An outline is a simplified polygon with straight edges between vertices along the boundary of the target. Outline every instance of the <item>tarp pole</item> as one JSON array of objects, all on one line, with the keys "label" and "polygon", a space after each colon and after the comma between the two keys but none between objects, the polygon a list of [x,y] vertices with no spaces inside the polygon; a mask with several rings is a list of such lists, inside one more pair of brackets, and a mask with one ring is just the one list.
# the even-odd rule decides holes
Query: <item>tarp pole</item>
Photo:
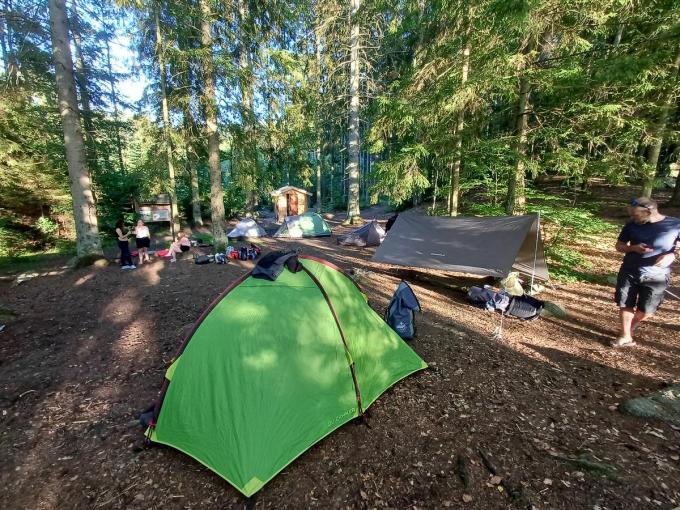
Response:
[{"label": "tarp pole", "polygon": [[533,264],[531,278],[530,287],[530,291],[529,289],[530,295],[533,291],[536,264],[537,260],[537,252],[540,233],[540,209],[537,216],[537,227],[536,232],[535,247]]}]

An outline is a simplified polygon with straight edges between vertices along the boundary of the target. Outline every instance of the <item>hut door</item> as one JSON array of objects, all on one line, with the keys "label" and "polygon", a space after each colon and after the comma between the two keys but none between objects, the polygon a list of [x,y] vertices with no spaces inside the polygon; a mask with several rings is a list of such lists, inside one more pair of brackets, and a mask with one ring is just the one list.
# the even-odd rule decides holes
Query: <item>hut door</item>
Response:
[{"label": "hut door", "polygon": [[288,201],[289,215],[297,215],[298,213],[298,196],[295,192],[288,195]]}]

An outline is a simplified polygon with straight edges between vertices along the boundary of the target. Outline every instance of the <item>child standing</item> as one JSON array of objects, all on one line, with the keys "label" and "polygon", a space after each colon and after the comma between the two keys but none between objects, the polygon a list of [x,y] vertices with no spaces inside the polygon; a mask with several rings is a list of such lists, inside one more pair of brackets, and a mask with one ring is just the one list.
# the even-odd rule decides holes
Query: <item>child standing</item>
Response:
[{"label": "child standing", "polygon": [[148,262],[150,261],[148,250],[150,246],[150,233],[148,227],[144,224],[143,220],[139,219],[136,226],[134,230],[135,236],[135,240],[139,258],[139,265],[143,264],[145,260]]}]

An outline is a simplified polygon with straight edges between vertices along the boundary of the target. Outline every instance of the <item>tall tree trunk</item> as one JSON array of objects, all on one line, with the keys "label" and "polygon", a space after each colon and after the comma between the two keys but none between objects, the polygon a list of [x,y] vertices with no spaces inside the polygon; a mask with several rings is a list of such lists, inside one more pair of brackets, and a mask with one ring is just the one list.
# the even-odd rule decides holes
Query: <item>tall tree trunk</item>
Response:
[{"label": "tall tree trunk", "polygon": [[[316,156],[315,160],[316,164],[316,209],[317,213],[322,213],[322,180],[321,175],[322,165],[321,160],[322,156],[321,137],[322,126],[321,115],[322,79],[322,66],[321,43],[321,36],[320,29],[317,25],[315,32],[316,79],[316,91],[317,95],[316,108]],[[317,24],[318,22],[318,11],[317,13]]]},{"label": "tall tree trunk", "polygon": [[527,62],[535,46],[530,40],[526,47],[523,61],[519,65],[518,71],[519,75],[519,90],[515,121],[515,132],[516,138],[515,147],[516,159],[514,168],[509,178],[506,200],[506,214],[511,215],[519,215],[524,213],[526,208],[525,187],[525,165],[528,135],[528,117],[530,109],[531,82],[527,73]]},{"label": "tall tree trunk", "polygon": [[348,147],[348,163],[347,168],[349,179],[348,186],[347,221],[352,224],[361,222],[359,199],[360,195],[359,172],[360,132],[359,118],[360,102],[359,96],[360,86],[360,60],[359,56],[360,34],[360,29],[358,15],[361,0],[350,0],[351,8],[350,61],[349,91],[350,95],[349,112]]},{"label": "tall tree trunk", "polygon": [[191,108],[191,100],[193,97],[193,91],[192,84],[194,81],[192,68],[188,67],[186,72],[183,75],[183,85],[188,92],[189,90],[187,101],[184,102],[184,122],[186,142],[186,158],[187,168],[190,178],[192,213],[193,222],[195,226],[202,226],[203,222],[200,203],[200,196],[197,159],[195,148],[197,141],[197,136],[196,123]]},{"label": "tall tree trunk", "polygon": [[[104,38],[106,51],[107,73],[107,77],[109,82],[111,102],[113,107],[114,120],[115,124],[115,133],[117,152],[120,172],[125,174],[125,169],[120,132],[119,112],[118,105],[119,103],[112,66],[108,25],[105,22],[104,27]],[[102,14],[105,15],[103,5],[102,7]]]},{"label": "tall tree trunk", "polygon": [[83,122],[85,130],[85,138],[87,147],[88,165],[90,171],[96,171],[98,163],[96,144],[94,137],[93,115],[90,104],[89,90],[89,71],[86,65],[82,49],[82,44],[80,26],[80,22],[77,11],[77,2],[73,0],[72,5],[73,19],[71,20],[70,27],[73,38],[73,44],[75,52],[75,69],[76,81],[80,94]]},{"label": "tall tree trunk", "polygon": [[[646,170],[643,177],[642,196],[651,197],[656,176],[659,157],[666,133],[668,120],[674,106],[673,99],[673,88],[671,84],[664,88],[658,103],[659,110],[657,119],[651,124],[650,134],[653,141],[648,148],[646,162]],[[673,82],[677,79],[678,71],[680,64],[680,49],[676,53],[669,75],[669,82]]]},{"label": "tall tree trunk", "polygon": [[279,187],[280,183],[280,173],[275,166],[275,157],[274,134],[275,125],[274,112],[274,99],[271,87],[268,83],[265,93],[265,102],[267,109],[267,165],[270,184],[275,188]]},{"label": "tall tree trunk", "polygon": [[[457,115],[457,119],[455,133],[455,158],[451,170],[451,183],[448,214],[451,216],[457,216],[458,212],[460,188],[460,172],[462,157],[462,134],[464,125],[465,113],[465,106],[462,105]],[[465,85],[468,80],[470,52],[469,35],[469,20],[466,20],[466,27],[464,37],[462,52],[462,62],[461,89],[465,89]]]},{"label": "tall tree trunk", "polygon": [[[426,4],[426,0],[418,0],[418,20],[417,24],[418,28],[418,38],[414,48],[412,62],[412,68],[417,72],[421,65],[424,55],[424,38],[427,27],[423,22],[425,14]],[[418,206],[420,195],[420,190],[416,189],[413,190],[412,203],[413,207]],[[427,168],[428,157],[426,156],[418,159],[417,165],[419,170]]]},{"label": "tall tree trunk", "polygon": [[245,165],[246,174],[242,180],[246,193],[246,207],[250,212],[255,208],[258,167],[256,142],[254,138],[254,105],[253,76],[251,68],[250,55],[251,35],[245,24],[249,22],[249,7],[246,0],[238,0],[239,28],[238,47],[239,85],[241,96],[240,110],[243,133],[243,152],[244,160],[241,165]]},{"label": "tall tree trunk", "polygon": [[[11,25],[5,15],[5,20],[6,52],[6,59],[3,59],[6,67],[6,77],[7,83],[11,83],[13,79],[18,83],[19,64],[17,50]],[[11,0],[4,0],[4,13],[12,13],[14,9]]]},{"label": "tall tree trunk", "polygon": [[175,233],[179,231],[180,228],[176,192],[175,171],[174,167],[169,110],[167,96],[165,53],[164,45],[161,31],[159,9],[158,7],[155,12],[156,36],[156,51],[158,59],[161,94],[161,102],[167,164],[168,169],[171,204],[172,228]]},{"label": "tall tree trunk", "polygon": [[199,185],[197,165],[195,159],[189,155],[188,160],[189,171],[191,183],[192,203],[192,214],[194,225],[198,226],[202,226],[203,222],[200,202]]},{"label": "tall tree trunk", "polygon": [[3,63],[3,70],[6,77],[8,76],[9,66],[9,51],[7,38],[8,32],[6,27],[6,23],[7,11],[5,11],[5,16],[0,16],[0,57]]},{"label": "tall tree trunk", "polygon": [[515,145],[516,160],[514,168],[509,180],[508,191],[506,201],[506,213],[510,215],[516,215],[523,214],[526,206],[525,191],[525,164],[528,133],[528,111],[530,107],[530,99],[531,85],[529,79],[525,73],[520,76],[519,94],[515,124],[516,135],[517,139]]},{"label": "tall tree trunk", "polygon": [[413,59],[413,65],[414,69],[418,69],[420,63],[423,59],[422,53],[424,48],[423,47],[424,38],[427,27],[423,23],[424,15],[425,17],[426,0],[418,0],[418,22],[419,32],[417,42],[415,46],[414,54]]},{"label": "tall tree trunk", "polygon": [[435,164],[434,172],[433,185],[433,193],[431,210],[433,215],[435,214],[436,208],[438,188],[439,174],[439,169],[438,164]]},{"label": "tall tree trunk", "polygon": [[618,47],[622,39],[624,29],[624,25],[623,23],[619,23],[617,27],[617,31],[614,38],[613,43],[612,43],[614,47]]},{"label": "tall tree trunk", "polygon": [[60,115],[64,134],[64,140],[69,173],[77,240],[77,253],[80,257],[90,254],[102,254],[96,211],[85,154],[85,148],[80,123],[73,71],[73,62],[70,48],[66,10],[64,0],[49,0],[49,8],[52,48]]},{"label": "tall tree trunk", "polygon": [[201,46],[205,53],[202,60],[203,68],[204,91],[201,98],[206,118],[206,137],[208,141],[208,160],[211,188],[211,216],[214,247],[219,250],[224,248],[227,242],[223,192],[217,119],[217,106],[214,79],[214,64],[212,50],[213,43],[211,31],[211,15],[207,0],[198,0],[201,13]]}]

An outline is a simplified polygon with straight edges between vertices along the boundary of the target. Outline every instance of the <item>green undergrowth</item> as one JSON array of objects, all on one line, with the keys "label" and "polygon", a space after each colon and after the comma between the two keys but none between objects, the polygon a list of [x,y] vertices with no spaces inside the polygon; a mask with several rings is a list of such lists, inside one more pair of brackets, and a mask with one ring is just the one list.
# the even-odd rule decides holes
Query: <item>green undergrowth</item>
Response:
[{"label": "green undergrowth", "polygon": [[[527,190],[527,212],[531,214],[540,213],[546,259],[552,280],[564,283],[572,283],[580,281],[606,284],[608,273],[601,273],[595,267],[592,260],[593,255],[586,252],[596,250],[611,251],[621,225],[602,219],[601,212],[605,202],[587,198],[577,203],[565,197],[547,194],[537,190]],[[464,211],[468,215],[501,215],[505,214],[502,204],[495,205],[481,202],[473,203]]]},{"label": "green undergrowth", "polygon": [[21,252],[14,256],[10,256],[6,255],[0,256],[0,273],[8,273],[10,274],[36,270],[43,267],[53,264],[67,261],[69,257],[75,256],[75,242],[69,241],[59,240],[55,245],[44,251],[35,253],[27,252]]}]

